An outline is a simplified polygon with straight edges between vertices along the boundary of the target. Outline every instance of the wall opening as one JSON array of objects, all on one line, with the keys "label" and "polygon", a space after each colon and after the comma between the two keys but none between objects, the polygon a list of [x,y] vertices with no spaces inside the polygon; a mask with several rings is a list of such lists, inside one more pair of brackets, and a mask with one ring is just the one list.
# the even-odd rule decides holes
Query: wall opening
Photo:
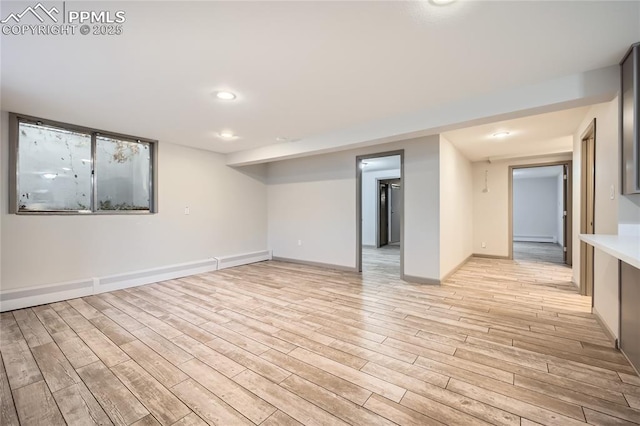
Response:
[{"label": "wall opening", "polygon": [[356,254],[357,260],[357,270],[366,274],[381,274],[391,277],[402,278],[404,274],[404,240],[403,236],[404,228],[404,209],[403,150],[357,157],[356,162],[357,184],[356,198],[357,206],[356,212],[357,240]]},{"label": "wall opening", "polygon": [[509,217],[510,245],[510,258],[519,261],[541,262],[571,265],[572,240],[571,201],[571,161],[555,163],[514,166],[510,167],[509,181],[510,189],[510,213]]}]

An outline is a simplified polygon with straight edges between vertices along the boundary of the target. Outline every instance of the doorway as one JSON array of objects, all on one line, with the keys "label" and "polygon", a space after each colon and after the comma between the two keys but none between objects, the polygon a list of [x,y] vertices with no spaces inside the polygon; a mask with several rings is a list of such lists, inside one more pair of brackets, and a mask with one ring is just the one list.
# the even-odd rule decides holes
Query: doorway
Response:
[{"label": "doorway", "polygon": [[552,163],[510,166],[509,181],[510,213],[509,218],[510,258],[515,260],[572,265],[572,208],[571,161]]},{"label": "doorway", "polygon": [[370,275],[384,276],[386,278],[402,278],[404,249],[403,235],[404,225],[404,195],[403,164],[404,150],[394,151],[356,157],[356,172],[357,176],[356,191],[357,204],[356,213],[356,257],[358,271]]},{"label": "doorway", "polygon": [[[595,118],[581,137],[581,191],[580,198],[581,214],[580,233],[585,234],[593,234],[595,231],[595,172],[596,174],[595,163],[596,123]],[[594,247],[581,241],[580,244],[580,294],[588,296],[593,296],[594,265]]]},{"label": "doorway", "polygon": [[377,186],[378,190],[377,197],[378,201],[376,213],[377,223],[376,247],[380,248],[387,245],[399,245],[401,240],[400,231],[400,225],[401,219],[400,215],[402,186],[401,179],[377,179]]}]

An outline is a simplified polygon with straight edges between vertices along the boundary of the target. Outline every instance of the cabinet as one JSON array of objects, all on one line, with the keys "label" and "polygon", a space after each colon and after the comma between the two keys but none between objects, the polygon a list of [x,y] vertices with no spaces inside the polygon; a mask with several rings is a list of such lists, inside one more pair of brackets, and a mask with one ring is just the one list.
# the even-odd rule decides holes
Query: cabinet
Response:
[{"label": "cabinet", "polygon": [[640,43],[635,43],[630,49],[620,64],[621,75],[620,106],[620,126],[622,161],[621,167],[622,175],[622,193],[626,195],[640,193]]},{"label": "cabinet", "polygon": [[636,369],[640,371],[640,269],[634,267],[624,262],[620,261],[620,348],[624,353]]}]

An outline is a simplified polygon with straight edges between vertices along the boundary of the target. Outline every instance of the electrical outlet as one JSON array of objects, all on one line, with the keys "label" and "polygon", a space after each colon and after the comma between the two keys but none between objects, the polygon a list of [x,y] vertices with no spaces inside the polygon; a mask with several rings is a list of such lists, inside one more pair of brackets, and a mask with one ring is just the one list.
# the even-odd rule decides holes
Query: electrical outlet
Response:
[{"label": "electrical outlet", "polygon": [[184,208],[184,214],[186,215],[190,215],[190,209],[188,206]]},{"label": "electrical outlet", "polygon": [[297,246],[302,246],[302,240],[298,240],[297,244],[299,245]]},{"label": "electrical outlet", "polygon": [[482,248],[486,248],[486,242],[482,242],[481,245]]}]

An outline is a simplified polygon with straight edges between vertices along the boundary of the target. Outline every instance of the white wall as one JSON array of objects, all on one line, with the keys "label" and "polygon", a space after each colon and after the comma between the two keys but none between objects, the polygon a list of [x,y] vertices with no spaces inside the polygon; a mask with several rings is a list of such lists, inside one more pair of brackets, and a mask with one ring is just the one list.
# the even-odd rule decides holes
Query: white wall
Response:
[{"label": "white wall", "polygon": [[[581,158],[582,154],[581,143],[581,136],[594,118],[596,119],[595,216],[594,228],[596,234],[618,234],[618,205],[620,177],[618,128],[618,97],[611,102],[595,105],[589,110],[584,120],[574,135],[574,186],[573,221],[576,231],[573,235],[573,272],[574,282],[579,283],[580,275],[580,247],[579,234],[581,214],[580,197]],[[595,249],[594,260],[594,307],[612,332],[619,337],[618,322],[619,307],[618,302],[618,263],[616,258]],[[611,186],[614,186],[614,200],[610,196]]]},{"label": "white wall", "polygon": [[[159,213],[152,215],[109,215],[105,216],[75,215],[70,216],[48,215],[29,216],[8,214],[8,182],[4,174],[0,194],[2,238],[1,280],[2,290],[22,288],[123,273],[227,255],[266,250],[266,190],[265,179],[266,167],[238,170],[226,166],[223,155],[161,142],[159,143],[158,188]],[[7,171],[8,134],[7,130],[8,114],[2,113],[1,155],[3,174]],[[190,206],[190,215],[184,215],[185,206]]]},{"label": "white wall", "polygon": [[268,240],[274,256],[278,257],[336,265],[351,268],[356,267],[356,156],[400,149],[405,149],[403,182],[405,193],[404,207],[405,222],[404,245],[405,275],[435,280],[439,279],[439,136],[432,136],[373,147],[270,163],[268,167]]},{"label": "white wall", "polygon": [[618,213],[619,229],[621,233],[640,236],[640,194],[633,194],[635,195],[624,196],[620,196],[619,201],[619,209]]},{"label": "white wall", "polygon": [[471,162],[454,146],[444,137],[440,134],[440,278],[444,278],[471,255],[473,250],[472,240],[473,236],[473,178]]},{"label": "white wall", "polygon": [[400,166],[400,158],[398,155],[398,168],[391,170],[363,171],[362,176],[362,244],[365,246],[376,246],[376,229],[377,225],[376,221],[377,199],[377,180],[384,179],[392,179],[401,177]]},{"label": "white wall", "polygon": [[514,177],[513,182],[513,241],[542,241],[549,240],[553,242],[558,242],[558,224],[559,220],[557,207],[558,193],[557,177],[546,177],[520,178]]},{"label": "white wall", "polygon": [[[516,165],[532,165],[571,160],[571,154],[532,159],[518,159],[489,163],[485,161],[473,163],[473,254],[503,257],[508,257],[510,244],[509,237],[509,166]],[[483,192],[485,181],[485,170],[488,170],[488,184],[489,192]],[[486,242],[486,247],[482,248],[482,242]]]}]

